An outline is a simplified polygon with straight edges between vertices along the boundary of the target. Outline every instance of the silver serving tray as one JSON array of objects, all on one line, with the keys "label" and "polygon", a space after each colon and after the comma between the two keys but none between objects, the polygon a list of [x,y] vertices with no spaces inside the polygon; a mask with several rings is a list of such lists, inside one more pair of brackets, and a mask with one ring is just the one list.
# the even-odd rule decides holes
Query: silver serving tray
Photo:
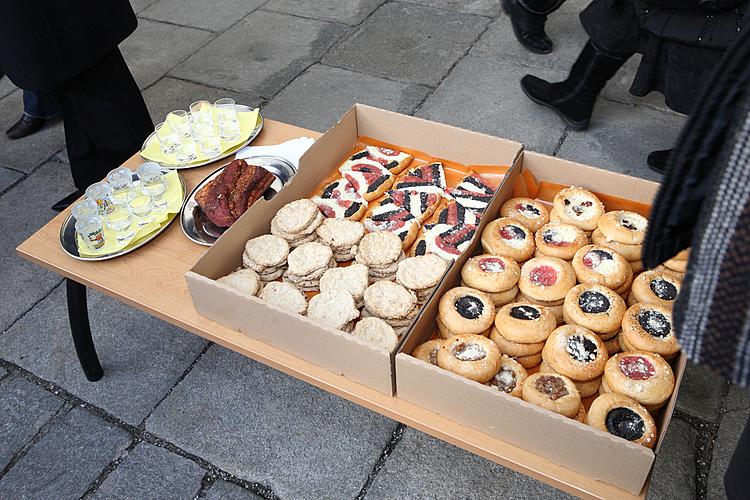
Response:
[{"label": "silver serving tray", "polygon": [[[60,243],[64,252],[75,259],[86,261],[98,261],[107,260],[122,256],[134,251],[150,242],[167,229],[177,217],[177,213],[168,215],[170,216],[161,227],[141,240],[137,245],[130,247],[108,254],[97,256],[83,256],[79,254],[76,238],[75,224],[76,220],[71,211],[67,216],[61,225],[60,234]],[[177,173],[182,190],[182,199],[184,204],[186,189],[183,178]],[[133,171],[133,181],[139,180],[137,174]],[[166,174],[170,170],[163,167],[162,171]]]},{"label": "silver serving tray", "polygon": [[[187,238],[200,245],[211,246],[228,228],[217,227],[206,218],[204,213],[195,200],[196,193],[209,182],[218,176],[227,165],[223,165],[211,173],[197,185],[187,197],[182,208],[180,220],[182,229]],[[243,158],[248,162],[261,167],[273,174],[276,179],[263,194],[264,199],[269,200],[275,196],[291,179],[296,174],[296,168],[288,161],[282,157],[266,155]]]},{"label": "silver serving tray", "polygon": [[[250,144],[260,133],[263,127],[264,123],[263,115],[259,111],[258,116],[260,121],[253,131],[250,133],[249,137],[240,144],[207,160],[197,162],[182,164],[176,164],[160,163],[161,166],[176,170],[183,169],[197,168],[228,157],[234,154],[240,149]],[[237,104],[236,107],[239,111],[251,111],[255,109],[245,105]],[[141,152],[144,150],[147,144],[155,134],[153,131],[146,139],[142,146]]]}]

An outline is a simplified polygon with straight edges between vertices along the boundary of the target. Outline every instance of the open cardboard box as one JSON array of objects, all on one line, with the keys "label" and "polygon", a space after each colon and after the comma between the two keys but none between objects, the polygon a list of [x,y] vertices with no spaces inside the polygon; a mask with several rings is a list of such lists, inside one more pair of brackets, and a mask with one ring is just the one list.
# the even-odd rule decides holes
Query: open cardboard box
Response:
[{"label": "open cardboard box", "polygon": [[[321,326],[306,317],[287,312],[254,297],[247,297],[219,285],[214,280],[231,272],[240,266],[245,242],[249,239],[269,232],[270,221],[280,208],[291,201],[309,196],[313,189],[321,184],[343,160],[361,137],[367,137],[408,149],[425,152],[434,157],[467,165],[513,165],[523,148],[519,143],[358,104],[344,115],[339,122],[317,140],[301,159],[298,172],[277,196],[268,201],[261,198],[227,231],[186,275],[189,290],[197,311],[203,316],[235,329],[246,335],[276,347],[388,395],[395,394],[394,352],[389,353],[343,332]],[[497,213],[500,201],[496,197],[488,209]],[[408,331],[402,338],[402,342],[410,336]],[[479,239],[482,225],[474,238]]]},{"label": "open cardboard box", "polygon": [[[638,495],[647,480],[670,421],[685,365],[685,357],[681,354],[672,362],[676,383],[675,390],[656,420],[659,432],[656,446],[654,451],[556,414],[416,359],[408,354],[417,346],[434,336],[439,298],[446,290],[459,285],[461,267],[468,258],[482,252],[478,237],[445,276],[432,299],[414,325],[411,334],[402,345],[396,357],[397,396],[456,421],[540,455],[560,465]],[[628,209],[647,215],[658,187],[655,183],[535,153],[524,151],[499,192],[495,201],[502,202],[512,197],[524,196],[550,202],[559,189],[572,185],[579,185],[597,193],[608,210]],[[487,220],[497,218],[500,203],[494,203],[495,212],[489,211],[483,216]]]}]

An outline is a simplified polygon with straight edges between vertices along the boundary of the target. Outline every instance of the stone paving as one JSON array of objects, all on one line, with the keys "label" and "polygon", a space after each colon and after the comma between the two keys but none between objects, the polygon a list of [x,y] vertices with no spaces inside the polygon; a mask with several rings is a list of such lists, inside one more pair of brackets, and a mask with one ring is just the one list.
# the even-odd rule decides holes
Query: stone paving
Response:
[{"label": "stone paving", "polygon": [[[0,134],[0,287],[5,291],[0,312],[0,498],[189,498],[232,499],[275,498],[564,498],[563,493],[286,376],[97,293],[89,293],[95,340],[106,371],[103,381],[87,383],[76,362],[70,338],[61,278],[17,258],[13,248],[55,214],[46,207],[72,190],[61,123],[23,140],[9,141]],[[555,116],[525,100],[516,82],[527,72],[555,79],[564,77],[586,38],[576,17],[586,0],[570,0],[550,19],[547,29],[558,45],[550,56],[531,55],[516,44],[498,0],[219,0],[132,0],[141,25],[121,46],[155,119],[198,98],[235,97],[239,102],[261,106],[268,117],[323,131],[356,101],[523,141],[531,149],[641,177],[659,179],[644,166],[650,150],[670,147],[685,119],[667,109],[657,94],[640,100],[626,93],[638,59],[631,60],[604,90],[588,132],[570,132]],[[686,373],[678,406],[653,474],[650,498],[724,498],[721,478],[750,408],[748,393],[693,365]],[[20,92],[5,78],[0,81],[0,126],[4,131],[22,111]]]}]

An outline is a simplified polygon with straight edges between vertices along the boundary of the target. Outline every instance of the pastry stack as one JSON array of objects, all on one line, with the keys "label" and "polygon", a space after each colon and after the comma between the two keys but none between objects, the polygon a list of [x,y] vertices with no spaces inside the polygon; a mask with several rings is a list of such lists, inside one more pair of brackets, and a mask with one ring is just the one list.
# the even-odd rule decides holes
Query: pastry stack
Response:
[{"label": "pastry stack", "polygon": [[484,254],[470,258],[464,265],[461,272],[461,286],[468,287],[485,292],[496,307],[501,307],[508,303],[513,302],[519,291],[517,284],[520,276],[520,267],[513,259],[499,255]]},{"label": "pastry stack", "polygon": [[525,368],[532,368],[538,366],[542,359],[541,353],[547,339],[555,328],[557,323],[553,313],[547,308],[528,303],[513,303],[502,307],[497,314],[490,332],[490,337],[498,347],[501,353],[510,357]]},{"label": "pastry stack", "polygon": [[561,222],[574,225],[581,228],[589,237],[595,229],[597,229],[599,220],[605,212],[604,205],[594,194],[587,190],[579,187],[572,186],[561,190],[557,193],[553,201],[553,208],[549,218],[553,222]]},{"label": "pastry stack", "polygon": [[385,231],[380,232],[369,233],[364,236],[356,248],[355,257],[356,262],[360,263],[368,267],[371,282],[375,282],[381,280],[390,280],[394,279],[398,268],[399,262],[405,258],[401,242],[398,236],[391,232]]},{"label": "pastry stack", "polygon": [[261,280],[267,283],[275,280],[281,276],[285,269],[290,249],[289,243],[283,238],[278,236],[267,234],[251,239],[246,243],[242,258],[244,267],[257,272]]},{"label": "pastry stack", "polygon": [[467,287],[457,287],[449,290],[441,297],[438,307],[437,327],[441,336],[446,339],[458,335],[478,335],[487,336],[495,318],[495,307],[490,298],[486,293]]},{"label": "pastry stack", "polygon": [[288,269],[283,273],[284,281],[290,282],[302,291],[318,291],[320,279],[326,271],[336,265],[333,257],[333,253],[329,246],[323,243],[317,242],[307,242],[293,249],[289,254],[288,259]]},{"label": "pastry stack", "polygon": [[606,362],[599,393],[603,394],[612,392],[622,394],[634,400],[645,407],[648,411],[653,412],[665,405],[674,390],[675,378],[671,366],[659,355],[646,352],[617,353]]},{"label": "pastry stack", "polygon": [[390,281],[377,281],[368,287],[364,293],[364,305],[363,316],[380,318],[393,328],[399,337],[405,332],[418,312],[420,307],[415,294],[401,285]]},{"label": "pastry stack", "polygon": [[350,293],[355,301],[355,305],[359,310],[364,304],[364,293],[369,284],[369,276],[367,267],[358,263],[354,263],[349,266],[343,267],[336,267],[326,270],[320,279],[319,286],[321,292],[332,290],[340,289]]},{"label": "pastry stack", "polygon": [[552,257],[534,257],[522,265],[519,281],[520,294],[516,301],[527,302],[547,307],[552,311],[559,323],[563,322],[563,304],[566,293],[576,284],[576,274],[573,268],[568,262]]},{"label": "pastry stack", "polygon": [[684,278],[690,253],[690,249],[689,248],[680,252],[669,260],[665,261],[662,265],[657,267],[657,270],[660,270],[682,281]]},{"label": "pastry stack", "polygon": [[354,260],[354,250],[365,234],[365,229],[362,223],[355,221],[345,219],[327,218],[317,227],[316,232],[321,241],[329,245],[333,252],[334,259],[338,262],[344,262]]},{"label": "pastry stack", "polygon": [[608,355],[606,348],[597,335],[585,328],[575,325],[565,325],[558,328],[551,333],[542,351],[542,357],[543,361],[540,367],[540,373],[556,373],[571,378],[582,398],[590,397],[598,392]]},{"label": "pastry stack", "polygon": [[309,199],[300,199],[287,204],[278,211],[271,221],[270,230],[271,234],[275,235],[287,240],[291,248],[295,248],[305,243],[314,241],[318,237],[316,231],[323,221],[324,217],[314,202]]},{"label": "pastry stack", "polygon": [[398,264],[398,269],[396,275],[396,282],[415,293],[417,299],[417,303],[421,305],[426,302],[441,279],[448,267],[448,263],[440,257],[434,254],[425,254],[427,255],[410,257],[403,260]]},{"label": "pastry stack", "polygon": [[592,240],[594,244],[612,249],[621,255],[629,262],[633,272],[637,273],[643,270],[641,256],[648,223],[647,219],[641,215],[631,211],[612,211],[605,214],[600,218],[597,228],[592,234]]},{"label": "pastry stack", "polygon": [[622,255],[608,247],[595,245],[586,245],[578,250],[573,259],[572,263],[578,282],[582,283],[603,285],[625,298],[626,298],[633,280],[634,273],[630,264]]},{"label": "pastry stack", "polygon": [[332,290],[322,292],[311,299],[308,306],[308,317],[325,326],[346,332],[351,332],[354,327],[355,321],[360,315],[359,311],[355,306],[354,300],[350,294],[342,290]]},{"label": "pastry stack", "polygon": [[220,284],[248,296],[255,296],[260,291],[262,284],[260,278],[256,272],[250,269],[240,269],[216,280]]},{"label": "pastry stack", "polygon": [[569,290],[564,300],[563,311],[564,320],[567,324],[581,326],[595,333],[604,344],[609,355],[620,351],[618,336],[621,330],[621,325],[627,307],[621,296],[605,286],[582,283]]},{"label": "pastry stack", "polygon": [[628,299],[627,306],[632,306],[638,303],[659,305],[671,310],[681,288],[681,280],[664,271],[653,270],[641,273],[634,279]]}]

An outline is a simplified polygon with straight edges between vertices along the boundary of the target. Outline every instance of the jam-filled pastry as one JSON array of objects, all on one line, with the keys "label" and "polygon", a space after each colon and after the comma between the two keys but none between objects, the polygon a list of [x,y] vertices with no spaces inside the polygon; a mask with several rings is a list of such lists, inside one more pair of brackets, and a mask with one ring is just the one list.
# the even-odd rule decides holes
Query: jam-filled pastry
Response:
[{"label": "jam-filled pastry", "polygon": [[358,201],[347,199],[337,199],[331,198],[313,197],[312,200],[318,207],[321,213],[327,218],[333,218],[355,220],[360,220],[365,213],[367,208],[367,202],[362,199]]},{"label": "jam-filled pastry", "polygon": [[438,206],[441,198],[438,194],[405,189],[403,190],[391,190],[386,193],[387,198],[381,203],[392,203],[405,209],[410,213],[421,223],[428,219],[434,213]]},{"label": "jam-filled pastry", "polygon": [[679,293],[681,286],[680,280],[668,274],[656,271],[646,271],[636,277],[633,282],[631,290],[631,296],[635,303],[653,304],[672,309],[674,303]]},{"label": "jam-filled pastry", "polygon": [[364,201],[358,189],[345,178],[341,178],[334,181],[327,185],[323,190],[320,197],[326,199],[341,199],[359,201]]},{"label": "jam-filled pastry", "polygon": [[632,263],[641,259],[643,244],[633,244],[635,245],[626,244],[607,239],[601,231],[601,230],[597,228],[592,232],[591,237],[593,244],[600,246],[609,248],[620,254],[627,260]]},{"label": "jam-filled pastry", "polygon": [[480,176],[474,173],[471,173],[464,177],[457,187],[447,189],[446,193],[459,204],[464,207],[475,212],[480,213],[484,212],[494,196],[495,190],[483,181]]},{"label": "jam-filled pastry", "polygon": [[500,352],[514,358],[533,356],[541,353],[544,346],[544,341],[536,342],[532,343],[528,342],[524,343],[511,340],[502,335],[498,329],[494,323],[490,330],[489,338],[496,343]]},{"label": "jam-filled pastry", "polygon": [[409,165],[413,158],[410,154],[384,147],[368,146],[366,148],[357,152],[350,157],[345,164],[357,161],[368,161],[376,162],[391,172],[391,174],[396,175],[400,173]]},{"label": "jam-filled pastry", "polygon": [[418,234],[419,228],[419,224],[416,218],[404,208],[392,203],[386,203],[384,202],[373,209],[369,217],[365,219],[364,224],[368,231],[373,232],[388,231],[394,233],[401,239],[403,248],[407,248],[412,245]]},{"label": "jam-filled pastry", "polygon": [[634,351],[644,351],[656,353],[667,359],[673,357],[680,349],[673,327],[671,310],[657,305],[649,304],[636,304],[628,309],[625,314],[622,325],[621,342],[623,350]]},{"label": "jam-filled pastry", "polygon": [[[415,255],[422,255],[426,253],[434,253],[449,261],[457,259],[468,246],[473,238],[476,231],[476,226],[468,225],[463,226],[459,225],[454,226],[446,224],[429,224],[424,227],[424,246],[419,241],[415,250]],[[421,249],[423,247],[424,253],[420,253]]]},{"label": "jam-filled pastry", "polygon": [[550,219],[575,225],[586,231],[592,231],[597,228],[599,219],[604,213],[604,206],[600,200],[591,192],[585,189],[578,187],[570,187],[562,190],[557,193],[553,201],[553,213]]},{"label": "jam-filled pastry", "polygon": [[496,293],[509,290],[516,285],[520,276],[520,267],[514,260],[508,257],[488,254],[484,254],[475,256],[466,261],[461,271],[461,280],[469,287],[490,293]]},{"label": "jam-filled pastry", "polygon": [[576,283],[575,273],[571,265],[564,261],[553,257],[535,257],[523,264],[519,281],[519,287],[524,296],[535,301],[543,301],[550,305],[556,305],[558,300],[561,305],[567,293]]},{"label": "jam-filled pastry", "polygon": [[632,269],[627,260],[616,252],[608,248],[595,245],[588,245],[579,249],[573,257],[572,264],[579,282],[593,284],[600,284],[616,291],[631,279],[633,275]]},{"label": "jam-filled pastry", "polygon": [[540,253],[545,255],[559,258],[568,261],[572,260],[577,251],[590,243],[589,238],[583,230],[574,225],[560,222],[551,222],[544,225],[537,230],[535,236],[536,250]]},{"label": "jam-filled pastry", "polygon": [[488,330],[493,323],[495,315],[495,308],[489,297],[484,292],[464,287],[457,287],[449,290],[441,297],[438,310],[438,317],[448,330],[454,334],[479,334]]},{"label": "jam-filled pastry", "polygon": [[437,354],[438,366],[442,368],[475,381],[482,383],[488,382],[499,371],[501,356],[494,343],[482,335],[464,334],[452,336],[444,341]]},{"label": "jam-filled pastry", "polygon": [[486,385],[495,389],[500,392],[502,392],[521,399],[522,393],[523,385],[528,376],[527,370],[519,363],[506,355],[502,355],[500,361],[500,366],[499,370]]},{"label": "jam-filled pastry", "polygon": [[590,426],[640,445],[653,448],[656,442],[657,431],[655,422],[647,410],[641,405],[632,399],[624,395],[615,393],[605,393],[596,398],[589,409],[586,422]]},{"label": "jam-filled pastry", "polygon": [[439,195],[443,194],[446,187],[446,182],[445,173],[441,162],[434,162],[409,170],[406,174],[402,176],[394,183],[393,188],[397,190],[410,190],[414,191],[435,193]]},{"label": "jam-filled pastry", "polygon": [[501,217],[508,217],[517,220],[533,232],[537,232],[540,228],[549,222],[549,213],[545,206],[539,202],[530,198],[511,198],[502,205],[500,212]]},{"label": "jam-filled pastry", "polygon": [[[598,393],[600,389],[602,379],[602,375],[587,381],[580,381],[572,380],[580,394],[581,398],[587,398]],[[542,361],[539,366],[539,373],[551,373],[558,374],[555,370],[549,366],[546,362]]]},{"label": "jam-filled pastry", "polygon": [[596,334],[585,328],[575,325],[565,325],[558,328],[551,333],[542,351],[542,358],[553,370],[574,380],[581,381],[591,380],[602,375],[608,356],[607,351],[603,343]]},{"label": "jam-filled pastry", "polygon": [[340,169],[341,174],[364,199],[368,201],[374,200],[384,194],[393,184],[393,177],[389,171],[376,162],[366,163],[359,161],[346,165]]},{"label": "jam-filled pastry", "polygon": [[610,289],[600,285],[580,284],[568,290],[564,303],[563,311],[566,322],[582,326],[598,334],[605,334],[618,331],[621,327],[622,320],[626,310],[626,305],[622,297]]},{"label": "jam-filled pastry", "polygon": [[533,233],[521,223],[514,219],[504,217],[492,221],[487,224],[484,229],[481,236],[482,246],[485,253],[507,256],[519,262],[524,262],[532,257],[535,249]]},{"label": "jam-filled pastry", "polygon": [[511,341],[528,344],[546,341],[549,336],[555,328],[557,323],[555,316],[550,310],[544,307],[528,303],[512,303],[504,306],[498,311],[494,321],[494,326],[503,337]]},{"label": "jam-filled pastry", "polygon": [[636,351],[616,354],[606,362],[604,374],[605,391],[623,394],[633,399],[650,411],[654,411],[666,403],[674,390],[675,380],[671,366],[660,355],[643,351]]},{"label": "jam-filled pastry", "polygon": [[416,347],[412,352],[412,356],[423,361],[431,364],[437,366],[437,354],[444,341],[443,339],[434,339],[423,343]]},{"label": "jam-filled pastry", "polygon": [[648,224],[648,220],[640,214],[629,211],[613,211],[605,213],[599,220],[598,228],[607,240],[630,245],[638,245],[644,242],[646,232]]},{"label": "jam-filled pastry", "polygon": [[446,224],[454,226],[459,225],[469,225],[478,226],[481,219],[481,213],[476,212],[468,209],[462,205],[454,201],[450,201],[439,213],[437,223],[442,224]]},{"label": "jam-filled pastry", "polygon": [[578,413],[581,403],[581,395],[571,380],[563,375],[547,373],[536,373],[529,376],[524,383],[522,391],[522,398],[526,401],[556,413],[572,418]]}]

